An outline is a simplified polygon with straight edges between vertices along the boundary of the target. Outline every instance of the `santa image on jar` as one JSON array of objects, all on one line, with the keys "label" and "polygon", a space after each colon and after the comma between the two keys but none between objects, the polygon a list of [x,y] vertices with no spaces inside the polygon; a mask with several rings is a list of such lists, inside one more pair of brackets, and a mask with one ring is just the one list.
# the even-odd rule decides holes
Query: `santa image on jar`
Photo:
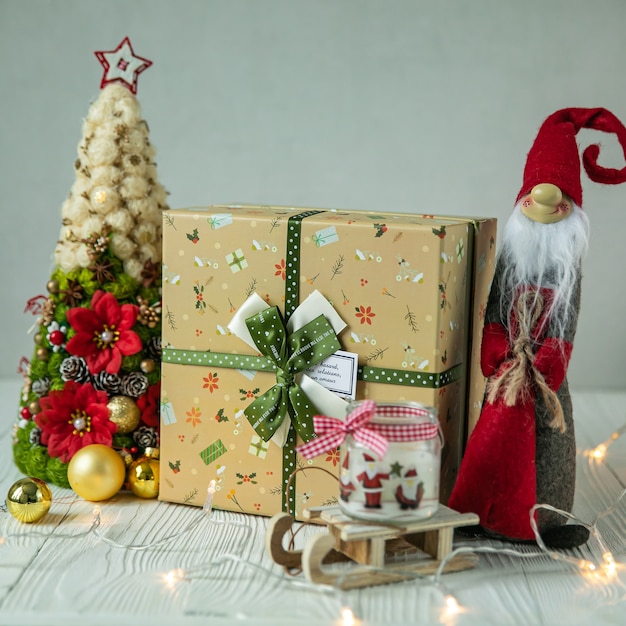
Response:
[{"label": "santa image on jar", "polygon": [[402,510],[417,509],[424,495],[424,483],[418,478],[417,469],[413,466],[409,466],[395,492],[395,497]]},{"label": "santa image on jar", "polygon": [[341,465],[340,476],[339,480],[340,484],[340,499],[345,502],[348,502],[351,494],[355,491],[356,487],[352,482],[349,466],[350,462],[349,453],[350,452],[346,451]]},{"label": "santa image on jar", "polygon": [[381,499],[383,488],[382,480],[389,480],[390,474],[382,470],[382,464],[370,455],[363,453],[363,460],[365,463],[365,468],[360,474],[356,476],[356,480],[362,484],[365,497],[365,508],[377,509],[381,508]]}]

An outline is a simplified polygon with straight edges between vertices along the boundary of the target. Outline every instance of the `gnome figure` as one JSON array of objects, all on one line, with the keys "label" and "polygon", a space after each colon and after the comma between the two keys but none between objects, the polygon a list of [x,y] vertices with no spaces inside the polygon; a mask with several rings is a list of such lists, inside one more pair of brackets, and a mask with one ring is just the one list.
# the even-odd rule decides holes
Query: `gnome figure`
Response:
[{"label": "gnome figure", "polygon": [[[572,407],[566,375],[573,346],[579,310],[581,286],[581,262],[587,250],[589,227],[582,205],[580,159],[575,135],[583,127],[616,134],[626,157],[626,129],[614,115],[605,109],[570,108],[555,112],[545,120],[528,155],[522,184],[513,213],[505,227],[487,307],[481,349],[481,368],[488,381],[481,415],[470,437],[449,506],[458,511],[478,513],[481,533],[517,541],[536,539],[530,516],[534,504],[544,504],[571,513],[575,490],[576,452]],[[586,542],[589,533],[583,525],[565,525],[565,516],[540,508],[534,513],[541,538],[549,548],[571,548]],[[626,169],[608,169],[598,165],[599,145],[591,145],[583,152],[583,163],[590,180],[615,185],[626,181]]]}]

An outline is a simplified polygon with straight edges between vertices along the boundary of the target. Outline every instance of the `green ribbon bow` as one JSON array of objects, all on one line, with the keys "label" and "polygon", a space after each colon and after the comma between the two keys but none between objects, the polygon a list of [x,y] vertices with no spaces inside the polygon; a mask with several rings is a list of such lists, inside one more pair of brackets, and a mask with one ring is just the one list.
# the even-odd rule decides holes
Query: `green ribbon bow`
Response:
[{"label": "green ribbon bow", "polygon": [[269,440],[280,427],[288,413],[297,432],[305,442],[313,438],[315,434],[313,423],[314,407],[296,381],[296,374],[322,361],[341,347],[332,326],[325,317],[321,315],[289,335],[279,310],[274,306],[246,319],[246,324],[258,350],[276,366],[276,384],[252,402],[244,411],[255,432],[265,441]]}]

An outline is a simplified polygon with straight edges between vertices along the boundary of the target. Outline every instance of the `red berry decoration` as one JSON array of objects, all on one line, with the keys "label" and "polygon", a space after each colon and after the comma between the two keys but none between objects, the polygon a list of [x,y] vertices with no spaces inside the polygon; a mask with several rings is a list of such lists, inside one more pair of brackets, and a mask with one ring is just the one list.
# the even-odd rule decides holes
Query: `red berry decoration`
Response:
[{"label": "red berry decoration", "polygon": [[53,320],[47,327],[47,338],[54,352],[57,352],[65,346],[67,329],[66,326],[60,326],[58,322]]},{"label": "red berry decoration", "polygon": [[49,340],[52,345],[57,346],[62,346],[65,341],[65,334],[60,330],[54,330],[50,335]]},{"label": "red berry decoration", "polygon": [[28,407],[22,407],[20,414],[23,420],[29,420],[33,417]]}]

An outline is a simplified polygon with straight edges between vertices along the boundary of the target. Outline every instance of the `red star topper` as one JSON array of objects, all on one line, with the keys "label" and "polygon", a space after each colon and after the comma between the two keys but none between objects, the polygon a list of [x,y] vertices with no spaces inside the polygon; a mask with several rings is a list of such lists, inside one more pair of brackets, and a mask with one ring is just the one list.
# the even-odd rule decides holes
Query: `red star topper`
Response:
[{"label": "red star topper", "polygon": [[97,51],[94,53],[105,70],[99,87],[103,88],[108,84],[118,82],[126,86],[133,94],[137,94],[137,83],[139,74],[152,65],[152,61],[138,56],[134,52],[129,38],[125,37],[115,50],[109,51]]}]

